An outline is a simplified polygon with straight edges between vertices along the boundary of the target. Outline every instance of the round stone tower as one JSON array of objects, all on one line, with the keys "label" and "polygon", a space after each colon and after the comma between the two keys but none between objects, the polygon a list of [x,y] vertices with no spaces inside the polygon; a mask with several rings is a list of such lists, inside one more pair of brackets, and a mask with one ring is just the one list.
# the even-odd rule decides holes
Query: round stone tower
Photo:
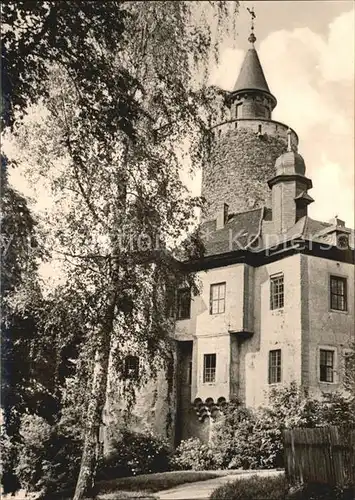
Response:
[{"label": "round stone tower", "polygon": [[[271,205],[271,196],[267,181],[275,175],[275,161],[279,156],[287,151],[289,127],[282,123],[272,120],[272,112],[278,102],[270,91],[254,44],[256,40],[253,31],[249,37],[250,47],[247,52],[234,88],[229,94],[227,116],[227,120],[212,124],[213,140],[209,161],[204,165],[202,180],[202,196],[207,200],[207,209],[203,216],[204,220],[214,219],[223,204],[228,204],[230,212],[241,212],[258,207]],[[293,150],[297,152],[298,140],[297,134],[291,129],[291,145]]]}]

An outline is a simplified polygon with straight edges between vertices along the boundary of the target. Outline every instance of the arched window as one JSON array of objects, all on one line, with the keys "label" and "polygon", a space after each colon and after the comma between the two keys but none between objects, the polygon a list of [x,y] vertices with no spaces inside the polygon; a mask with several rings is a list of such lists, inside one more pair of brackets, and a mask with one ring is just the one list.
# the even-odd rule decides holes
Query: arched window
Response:
[{"label": "arched window", "polygon": [[126,378],[136,379],[139,375],[139,359],[137,356],[129,355],[125,357],[124,364],[124,374]]}]

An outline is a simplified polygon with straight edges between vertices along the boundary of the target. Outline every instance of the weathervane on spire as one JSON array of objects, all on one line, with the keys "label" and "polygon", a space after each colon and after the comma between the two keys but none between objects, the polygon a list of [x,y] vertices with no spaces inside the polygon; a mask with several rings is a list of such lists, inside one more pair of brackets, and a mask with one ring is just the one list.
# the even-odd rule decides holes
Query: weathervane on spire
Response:
[{"label": "weathervane on spire", "polygon": [[247,11],[248,11],[251,17],[251,33],[248,39],[248,41],[252,44],[254,44],[256,40],[256,38],[254,34],[254,20],[256,17],[256,15],[254,11],[254,7],[253,6],[250,10],[247,6]]}]

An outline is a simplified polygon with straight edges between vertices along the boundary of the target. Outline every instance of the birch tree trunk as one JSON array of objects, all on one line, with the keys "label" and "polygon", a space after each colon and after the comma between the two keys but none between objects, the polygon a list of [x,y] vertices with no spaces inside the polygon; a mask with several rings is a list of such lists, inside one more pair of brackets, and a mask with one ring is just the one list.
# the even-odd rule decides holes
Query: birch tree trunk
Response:
[{"label": "birch tree trunk", "polygon": [[94,361],[92,372],[92,381],[87,410],[87,417],[84,436],[84,440],[82,457],[79,474],[74,495],[73,500],[82,500],[87,492],[93,487],[94,478],[99,450],[99,432],[102,419],[102,415],[106,399],[106,395],[110,350],[111,336],[113,325],[113,320],[115,305],[115,300],[113,296],[110,302],[108,309],[107,321],[104,327],[100,331],[98,335]]}]

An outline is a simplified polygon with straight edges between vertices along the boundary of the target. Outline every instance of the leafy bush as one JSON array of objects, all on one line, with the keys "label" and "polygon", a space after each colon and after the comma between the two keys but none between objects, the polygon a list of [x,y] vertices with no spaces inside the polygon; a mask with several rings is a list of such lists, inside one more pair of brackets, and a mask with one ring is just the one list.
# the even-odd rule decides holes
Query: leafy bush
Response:
[{"label": "leafy bush", "polygon": [[206,470],[214,470],[220,468],[222,463],[222,456],[220,450],[217,451],[207,444],[202,443],[201,439],[195,438],[190,438],[190,439],[183,441],[175,451],[172,463],[173,468],[179,470],[193,470],[197,471]]},{"label": "leafy bush", "polygon": [[340,488],[340,487],[325,485],[327,484],[308,484],[294,490],[287,495],[286,500],[354,500],[355,495],[355,491],[354,487]]},{"label": "leafy bush", "polygon": [[3,494],[12,493],[18,490],[21,486],[15,474],[14,470],[18,459],[17,452],[17,448],[16,443],[13,437],[9,437],[4,431],[4,428],[0,438],[1,460],[1,482],[3,489]]},{"label": "leafy bush", "polygon": [[69,433],[65,427],[59,424],[51,427],[43,418],[35,415],[25,415],[22,419],[20,429],[20,433],[22,438],[22,442],[19,446],[19,458],[15,470],[22,488],[28,491],[35,491],[47,494],[61,489],[70,487],[74,485],[78,474],[81,454],[81,440]]},{"label": "leafy bush", "polygon": [[261,477],[256,475],[245,479],[241,479],[226,484],[215,490],[210,496],[210,500],[354,500],[354,488],[340,488],[322,484],[309,484],[290,491],[285,476],[281,475],[272,477]]},{"label": "leafy bush", "polygon": [[276,425],[272,415],[269,411],[254,411],[241,407],[235,406],[228,409],[225,416],[220,422],[216,424],[212,445],[217,455],[221,457],[221,466],[224,468],[236,469],[241,468],[245,469],[270,468],[278,466],[282,464],[282,437],[280,429]]},{"label": "leafy bush", "polygon": [[211,500],[284,500],[286,497],[288,489],[288,485],[284,476],[266,477],[259,477],[255,475],[248,478],[242,479],[232,482],[220,487],[213,492],[210,497]]},{"label": "leafy bush", "polygon": [[98,470],[98,479],[107,479],[159,472],[163,472],[169,470],[170,460],[170,452],[167,443],[163,440],[153,435],[136,433],[125,430],[122,434],[120,439],[113,443],[114,450],[108,455],[103,458]]},{"label": "leafy bush", "polygon": [[355,405],[354,407],[355,394],[347,397],[340,393],[336,392],[334,393],[324,394],[322,402],[322,418],[324,425],[349,426],[355,426]]},{"label": "leafy bush", "polygon": [[283,452],[283,431],[288,428],[303,427],[311,428],[327,425],[355,425],[355,415],[353,411],[353,399],[339,393],[325,394],[321,400],[311,399],[305,390],[292,383],[289,387],[271,391],[269,407],[256,410],[248,409],[237,404],[231,404],[227,407],[223,416],[215,425],[213,439],[209,447],[213,456],[218,458],[218,462],[222,468],[238,468],[249,469],[282,467],[284,459]]}]

